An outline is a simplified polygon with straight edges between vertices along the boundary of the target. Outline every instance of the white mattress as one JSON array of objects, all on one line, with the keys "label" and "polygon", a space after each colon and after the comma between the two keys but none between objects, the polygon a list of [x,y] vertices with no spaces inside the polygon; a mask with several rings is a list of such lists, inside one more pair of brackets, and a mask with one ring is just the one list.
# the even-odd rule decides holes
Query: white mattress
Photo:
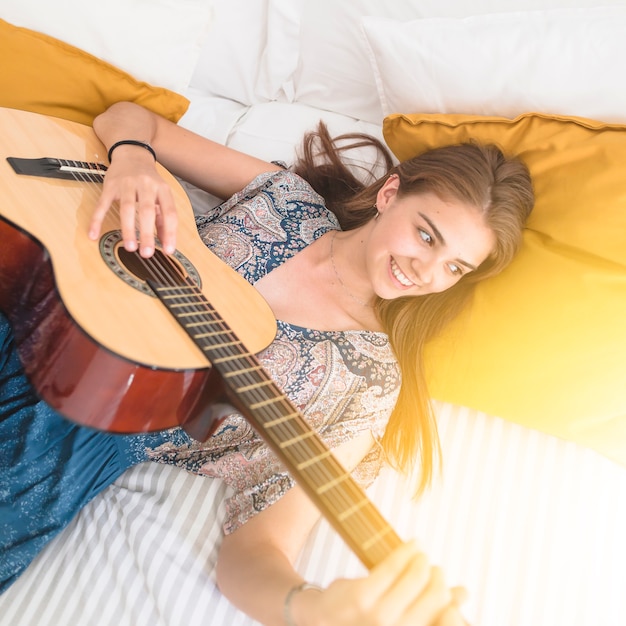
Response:
[{"label": "white mattress", "polygon": [[[422,500],[411,502],[405,482],[392,472],[385,472],[372,487],[369,494],[403,537],[417,536],[433,561],[444,566],[449,583],[463,583],[471,595],[464,612],[473,626],[623,626],[626,613],[626,540],[626,470],[588,449],[464,408],[439,404],[439,419],[444,458],[444,474]],[[212,583],[225,488],[220,482],[186,473],[174,467],[148,463],[134,468],[94,500],[0,599],[1,626],[66,626],[72,624],[107,626],[250,625],[255,623],[234,609],[218,592]],[[321,522],[301,556],[300,568],[309,579],[323,584],[338,576],[360,575],[364,569],[325,522]]]}]

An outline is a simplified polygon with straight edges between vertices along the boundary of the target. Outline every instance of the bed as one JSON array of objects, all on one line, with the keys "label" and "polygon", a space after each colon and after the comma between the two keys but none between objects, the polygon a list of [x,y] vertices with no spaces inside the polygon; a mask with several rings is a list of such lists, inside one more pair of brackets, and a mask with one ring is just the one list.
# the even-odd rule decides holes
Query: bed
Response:
[{"label": "bed", "polygon": [[[473,626],[622,626],[626,612],[626,543],[621,536],[626,523],[626,193],[620,170],[626,158],[626,89],[611,69],[626,63],[626,3],[588,0],[470,0],[385,2],[381,0],[261,0],[109,1],[106,8],[78,9],[74,0],[45,4],[30,0],[4,0],[0,6],[2,59],[11,59],[0,72],[0,106],[26,109],[87,123],[110,102],[121,99],[137,100],[203,135],[269,160],[292,161],[300,136],[323,118],[332,133],[366,132],[384,139],[399,159],[432,145],[475,138],[493,141],[525,157],[534,176],[538,202],[528,227],[521,256],[505,274],[480,290],[470,311],[429,348],[427,361],[442,445],[443,469],[428,492],[416,502],[402,477],[386,469],[367,493],[403,538],[416,537],[434,562],[443,566],[450,583],[466,585],[470,595],[463,612]],[[74,623],[123,626],[201,624],[250,626],[255,623],[232,607],[213,585],[226,486],[158,463],[131,469],[90,504],[0,599],[0,624],[10,626],[63,626]],[[299,568],[308,579],[322,585],[339,576],[358,576],[365,570],[326,521],[320,521],[299,559]],[[217,200],[181,181],[195,210]],[[369,161],[370,154],[358,152],[350,155],[355,168]]]}]

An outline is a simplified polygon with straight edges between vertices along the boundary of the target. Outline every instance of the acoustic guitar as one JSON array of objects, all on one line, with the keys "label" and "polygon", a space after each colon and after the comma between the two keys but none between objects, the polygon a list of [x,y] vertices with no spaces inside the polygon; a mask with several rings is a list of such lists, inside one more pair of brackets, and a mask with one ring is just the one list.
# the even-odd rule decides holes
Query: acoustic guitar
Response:
[{"label": "acoustic guitar", "polygon": [[150,260],[124,250],[114,209],[108,212],[99,242],[88,239],[88,226],[106,169],[103,160],[107,152],[90,127],[29,112],[0,108],[0,133],[3,156],[0,163],[0,308],[10,321],[25,371],[38,394],[61,414],[80,424],[117,433],[147,432],[180,425],[199,441],[208,438],[218,422],[213,408],[225,401],[237,408],[256,429],[356,555],[369,569],[384,559],[402,541],[292,403],[272,380],[254,355],[272,342],[277,326],[268,304],[246,280],[207,249],[197,233],[189,200],[174,177],[159,166],[174,193],[179,214],[178,249],[171,257],[158,250]]}]

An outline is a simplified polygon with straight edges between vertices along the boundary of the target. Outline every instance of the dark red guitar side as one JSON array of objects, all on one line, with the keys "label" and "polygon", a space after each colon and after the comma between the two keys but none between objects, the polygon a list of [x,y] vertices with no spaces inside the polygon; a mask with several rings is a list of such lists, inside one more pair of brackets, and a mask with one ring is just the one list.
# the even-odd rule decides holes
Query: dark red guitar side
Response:
[{"label": "dark red guitar side", "polygon": [[127,360],[105,349],[85,333],[71,318],[56,288],[50,259],[39,243],[0,217],[0,307],[11,323],[22,363],[31,383],[48,404],[66,416],[78,416],[81,424],[115,432],[153,431],[192,422],[208,400],[219,392],[206,389],[210,368],[181,371],[149,368]]}]

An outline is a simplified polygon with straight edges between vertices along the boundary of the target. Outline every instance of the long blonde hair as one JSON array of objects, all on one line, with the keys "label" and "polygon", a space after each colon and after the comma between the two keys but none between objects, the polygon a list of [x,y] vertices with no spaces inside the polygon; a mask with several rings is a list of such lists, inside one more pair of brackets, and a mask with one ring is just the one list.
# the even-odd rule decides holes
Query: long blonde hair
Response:
[{"label": "long blonde hair", "polygon": [[[470,302],[476,283],[502,271],[511,261],[520,247],[524,224],[534,205],[533,189],[527,166],[517,158],[507,158],[496,145],[465,143],[434,149],[394,166],[391,155],[384,145],[375,138],[360,134],[343,135],[333,139],[322,122],[317,129],[305,136],[300,156],[293,170],[306,179],[325,200],[328,208],[336,214],[343,229],[348,230],[364,224],[376,215],[376,195],[390,174],[397,174],[399,178],[398,196],[431,192],[446,200],[456,200],[477,207],[482,213],[486,223],[495,235],[496,245],[489,257],[474,271],[467,274],[448,290],[419,297],[407,297],[390,300],[377,299],[375,309],[397,357],[402,376],[400,394],[381,442],[391,465],[408,473],[416,467],[417,459],[421,460],[418,493],[431,482],[435,462],[440,458],[439,441],[424,374],[423,361],[424,347]],[[375,148],[387,172],[369,185],[343,161],[343,151],[368,146]]]}]

